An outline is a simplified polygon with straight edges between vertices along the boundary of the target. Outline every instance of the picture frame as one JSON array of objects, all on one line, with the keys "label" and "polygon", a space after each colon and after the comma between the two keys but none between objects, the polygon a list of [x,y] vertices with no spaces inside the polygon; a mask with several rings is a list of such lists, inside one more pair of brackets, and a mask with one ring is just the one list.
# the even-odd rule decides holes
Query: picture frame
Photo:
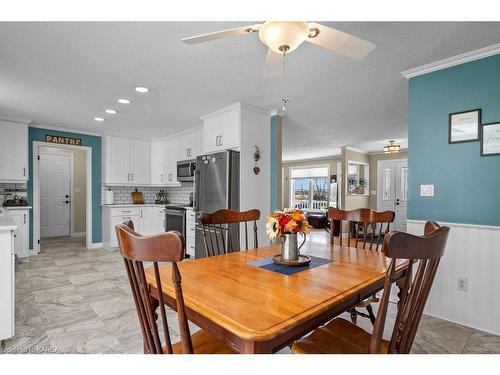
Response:
[{"label": "picture frame", "polygon": [[452,113],[449,114],[449,124],[448,143],[451,144],[480,141],[481,112],[480,108],[470,110]]},{"label": "picture frame", "polygon": [[494,122],[490,123],[482,124],[481,129],[481,146],[480,148],[481,156],[496,156],[500,155],[500,122]]}]

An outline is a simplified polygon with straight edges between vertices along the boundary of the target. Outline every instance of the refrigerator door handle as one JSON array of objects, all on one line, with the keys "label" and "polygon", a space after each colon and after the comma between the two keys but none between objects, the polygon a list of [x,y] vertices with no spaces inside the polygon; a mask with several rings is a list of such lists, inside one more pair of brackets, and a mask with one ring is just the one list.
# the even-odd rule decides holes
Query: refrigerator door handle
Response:
[{"label": "refrigerator door handle", "polygon": [[200,175],[200,172],[198,168],[195,169],[194,189],[193,208],[193,209],[196,213],[198,211],[199,191],[199,187],[200,183],[199,179]]}]

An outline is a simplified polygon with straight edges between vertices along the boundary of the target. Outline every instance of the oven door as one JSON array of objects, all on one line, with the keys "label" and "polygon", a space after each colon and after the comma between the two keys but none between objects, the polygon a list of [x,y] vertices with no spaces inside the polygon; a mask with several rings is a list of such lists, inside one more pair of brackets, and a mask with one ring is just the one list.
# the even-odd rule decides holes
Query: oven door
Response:
[{"label": "oven door", "polygon": [[195,162],[191,161],[179,161],[181,162],[177,162],[177,180],[181,182],[192,181],[194,181],[195,167]]},{"label": "oven door", "polygon": [[174,230],[180,232],[185,239],[185,210],[170,209],[166,208],[165,211],[165,230],[166,232]]}]

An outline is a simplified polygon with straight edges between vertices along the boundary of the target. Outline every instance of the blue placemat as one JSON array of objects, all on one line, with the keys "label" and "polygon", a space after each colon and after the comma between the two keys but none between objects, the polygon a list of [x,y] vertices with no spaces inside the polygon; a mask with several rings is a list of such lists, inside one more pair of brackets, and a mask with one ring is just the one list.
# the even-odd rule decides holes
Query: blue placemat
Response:
[{"label": "blue placemat", "polygon": [[246,264],[287,275],[292,275],[305,270],[314,268],[322,265],[327,264],[332,262],[332,260],[318,257],[311,256],[311,261],[308,265],[302,266],[287,266],[275,264],[272,257],[266,258],[251,262]]}]

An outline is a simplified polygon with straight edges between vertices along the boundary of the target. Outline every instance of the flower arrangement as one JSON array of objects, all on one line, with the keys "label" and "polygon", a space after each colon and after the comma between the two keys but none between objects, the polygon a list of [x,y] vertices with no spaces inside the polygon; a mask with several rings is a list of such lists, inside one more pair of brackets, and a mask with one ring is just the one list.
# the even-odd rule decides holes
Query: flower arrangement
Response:
[{"label": "flower arrangement", "polygon": [[310,232],[310,226],[302,211],[297,209],[286,209],[282,211],[276,210],[268,216],[266,227],[266,232],[270,239],[273,240],[278,236],[284,236],[285,234],[296,233],[300,232],[306,234]]}]

